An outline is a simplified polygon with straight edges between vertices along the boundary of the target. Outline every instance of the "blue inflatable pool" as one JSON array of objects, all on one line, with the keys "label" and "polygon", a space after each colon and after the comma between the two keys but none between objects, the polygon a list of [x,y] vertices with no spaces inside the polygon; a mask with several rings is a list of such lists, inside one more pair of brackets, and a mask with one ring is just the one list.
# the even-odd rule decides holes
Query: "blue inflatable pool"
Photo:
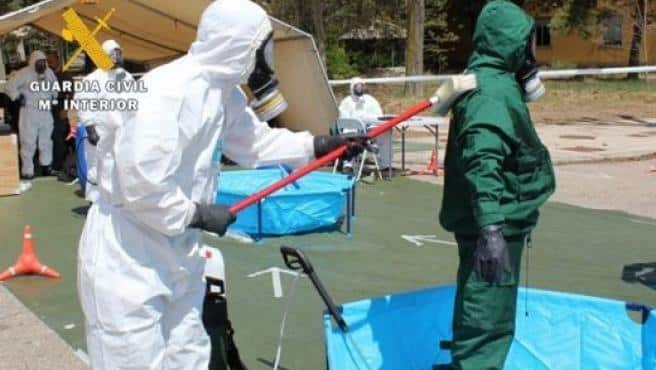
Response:
[{"label": "blue inflatable pool", "polygon": [[[347,219],[347,232],[350,232],[350,219],[354,210],[354,181],[352,177],[324,172],[315,172],[306,176],[271,195],[261,202],[247,208],[239,213],[236,223],[231,226],[230,230],[243,232],[256,237],[271,235],[276,236],[309,232],[338,227],[343,219]],[[282,168],[223,172],[219,179],[219,191],[216,202],[220,204],[232,205],[286,176],[288,171]]]},{"label": "blue inflatable pool", "polygon": [[[528,290],[528,316],[524,315],[526,290],[520,290],[515,338],[506,362],[505,370],[593,370],[656,370],[656,312],[642,306],[613,300],[539,290]],[[451,324],[455,287],[439,287],[426,290],[359,301],[343,305],[343,316],[350,329],[347,335],[342,333],[326,314],[324,320],[329,370],[430,370],[434,364],[450,363],[449,351],[440,349],[440,342],[451,339]],[[643,323],[634,321],[626,312],[634,310]]]}]

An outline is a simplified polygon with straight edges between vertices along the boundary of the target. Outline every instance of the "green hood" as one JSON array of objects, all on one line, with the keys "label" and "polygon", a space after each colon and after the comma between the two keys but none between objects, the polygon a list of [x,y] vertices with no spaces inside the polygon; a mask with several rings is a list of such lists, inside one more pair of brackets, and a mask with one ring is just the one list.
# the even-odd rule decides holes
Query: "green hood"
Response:
[{"label": "green hood", "polygon": [[492,0],[484,7],[477,21],[473,42],[474,50],[469,60],[468,69],[473,70],[483,67],[488,67],[514,73],[518,71],[525,58],[525,48],[534,26],[534,20],[514,3],[504,0]]}]

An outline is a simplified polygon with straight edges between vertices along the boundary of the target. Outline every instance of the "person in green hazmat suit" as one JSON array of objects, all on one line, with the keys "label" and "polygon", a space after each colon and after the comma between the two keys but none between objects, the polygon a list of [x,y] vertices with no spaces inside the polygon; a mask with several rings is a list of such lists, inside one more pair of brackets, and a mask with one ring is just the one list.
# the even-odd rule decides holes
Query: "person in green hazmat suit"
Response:
[{"label": "person in green hazmat suit", "polygon": [[522,252],[538,219],[538,209],[555,190],[555,179],[549,153],[538,137],[526,103],[538,100],[546,91],[537,74],[535,51],[536,44],[534,22],[521,8],[507,0],[494,0],[485,5],[478,18],[473,39],[474,48],[466,72],[476,74],[477,87],[454,104],[445,160],[445,181],[440,223],[447,230],[454,233],[458,244],[460,263],[458,271],[453,327],[453,340],[447,347],[451,350],[452,363],[445,368],[468,370],[502,369],[513,338],[518,285]]}]

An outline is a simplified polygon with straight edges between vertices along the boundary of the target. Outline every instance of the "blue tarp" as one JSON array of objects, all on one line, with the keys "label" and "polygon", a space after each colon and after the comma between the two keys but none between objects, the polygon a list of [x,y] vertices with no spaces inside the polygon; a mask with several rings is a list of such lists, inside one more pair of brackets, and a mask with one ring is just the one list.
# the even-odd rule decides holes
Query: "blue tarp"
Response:
[{"label": "blue tarp", "polygon": [[[528,290],[528,316],[525,315],[525,290],[521,289],[517,305],[516,336],[506,362],[505,370],[549,369],[584,370],[590,369],[625,370],[656,370],[656,311],[644,311],[646,322],[642,325],[627,315],[627,304],[620,301],[539,290]],[[455,287],[440,287],[426,290],[343,304],[343,317],[351,329],[347,335],[332,324],[330,317],[324,316],[328,362],[331,370],[430,370],[433,365],[451,362],[448,351],[440,349],[440,341],[450,340],[452,336],[451,325]]]},{"label": "blue tarp", "polygon": [[[300,179],[266,198],[262,203],[262,235],[283,235],[307,232],[334,227],[340,222],[346,211],[347,191],[353,187],[354,182],[352,178],[342,175],[323,172],[314,172]],[[231,205],[251,195],[286,176],[285,169],[269,169],[222,172],[219,178],[219,192],[215,203]],[[230,230],[244,232],[251,235],[258,235],[258,222],[257,205],[253,205],[239,213],[236,223],[231,226]]]}]

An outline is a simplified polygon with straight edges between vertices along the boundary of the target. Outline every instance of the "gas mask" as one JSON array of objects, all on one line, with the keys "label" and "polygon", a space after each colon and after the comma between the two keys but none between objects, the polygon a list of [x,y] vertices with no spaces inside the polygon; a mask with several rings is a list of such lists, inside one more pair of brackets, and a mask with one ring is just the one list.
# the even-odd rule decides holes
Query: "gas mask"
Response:
[{"label": "gas mask", "polygon": [[110,59],[111,59],[114,64],[114,68],[123,67],[124,61],[121,49],[117,48],[114,48],[109,54]]},{"label": "gas mask", "polygon": [[525,61],[516,74],[516,78],[518,82],[522,87],[524,100],[526,102],[533,102],[537,101],[545,95],[545,87],[538,74],[536,55],[536,40],[535,29],[531,34],[531,35],[526,45],[525,52]]},{"label": "gas mask", "polygon": [[46,60],[44,59],[40,59],[35,62],[35,66],[34,67],[37,74],[42,75],[45,73],[47,67]]},{"label": "gas mask", "polygon": [[362,97],[365,93],[366,91],[364,83],[356,83],[353,87],[353,89],[352,94],[357,97]]},{"label": "gas mask", "polygon": [[287,109],[288,104],[284,97],[278,89],[279,82],[275,79],[274,72],[273,39],[273,32],[271,32],[257,50],[255,64],[253,71],[248,78],[247,85],[254,97],[253,101],[250,104],[260,120],[265,121],[270,121]]}]

